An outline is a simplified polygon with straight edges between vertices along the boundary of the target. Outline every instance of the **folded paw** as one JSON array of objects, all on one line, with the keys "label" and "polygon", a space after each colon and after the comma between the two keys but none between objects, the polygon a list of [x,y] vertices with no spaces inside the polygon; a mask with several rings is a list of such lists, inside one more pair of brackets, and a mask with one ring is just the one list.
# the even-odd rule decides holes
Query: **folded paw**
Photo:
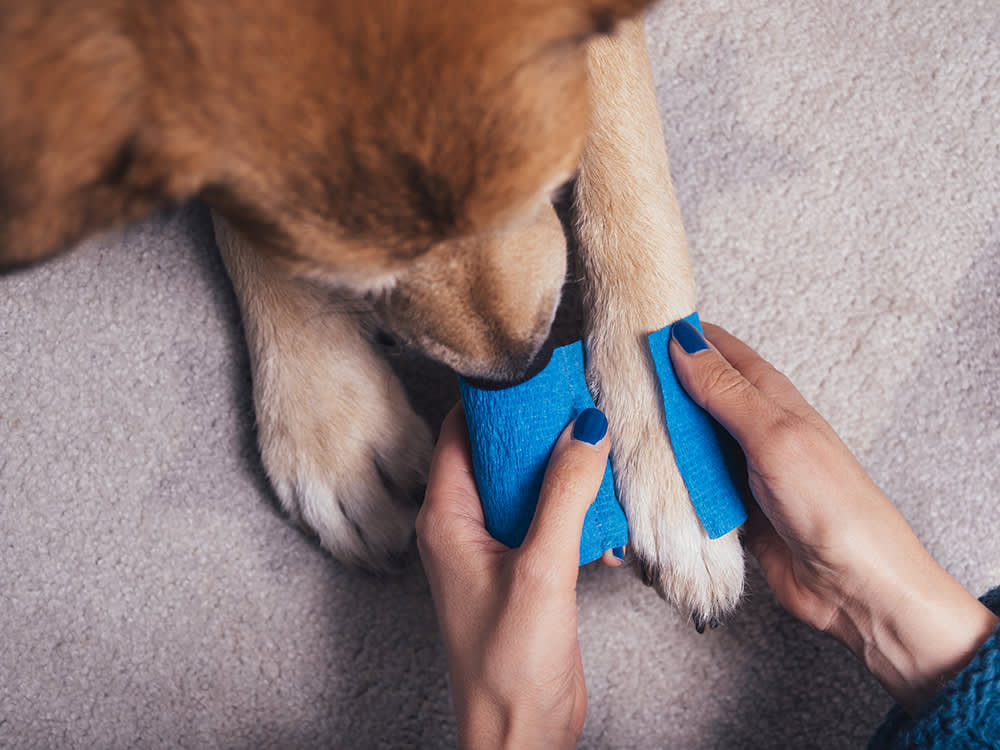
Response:
[{"label": "folded paw", "polygon": [[402,386],[384,359],[377,355],[363,333],[365,311],[356,299],[337,299],[331,291],[292,276],[258,252],[216,215],[216,236],[240,302],[252,369],[259,444],[264,466],[283,507],[293,519],[312,532],[336,558],[373,570],[392,569],[412,539],[419,492],[425,482],[432,444],[429,429],[410,407]]},{"label": "folded paw", "polygon": [[344,368],[345,353],[332,351],[289,362],[270,362],[266,376],[258,370],[254,377],[265,381],[256,391],[259,440],[264,466],[284,509],[302,526],[316,535],[323,546],[339,559],[375,571],[394,569],[411,542],[419,493],[425,481],[432,440],[428,428],[413,411],[394,375],[379,361],[370,362],[358,372],[358,361],[348,375],[338,371]]}]

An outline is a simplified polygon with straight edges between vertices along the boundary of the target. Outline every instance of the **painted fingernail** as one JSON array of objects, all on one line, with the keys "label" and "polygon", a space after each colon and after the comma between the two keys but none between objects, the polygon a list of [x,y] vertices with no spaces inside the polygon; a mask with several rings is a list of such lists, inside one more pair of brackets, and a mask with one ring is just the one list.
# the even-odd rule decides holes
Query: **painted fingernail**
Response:
[{"label": "painted fingernail", "polygon": [[619,561],[624,562],[625,560],[625,551],[624,547],[617,547],[612,550],[613,556],[619,560]]},{"label": "painted fingernail", "polygon": [[693,354],[710,349],[707,342],[697,328],[685,320],[681,320],[673,325],[671,331],[671,335],[678,343],[687,354]]},{"label": "painted fingernail", "polygon": [[607,432],[608,423],[604,414],[596,408],[589,408],[580,413],[575,422],[572,433],[572,439],[594,445],[601,441]]}]

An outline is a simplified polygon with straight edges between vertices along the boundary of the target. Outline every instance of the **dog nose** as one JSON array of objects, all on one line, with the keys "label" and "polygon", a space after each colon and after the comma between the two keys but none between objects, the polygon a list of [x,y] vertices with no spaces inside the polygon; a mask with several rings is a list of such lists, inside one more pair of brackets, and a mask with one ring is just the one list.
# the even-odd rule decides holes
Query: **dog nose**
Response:
[{"label": "dog nose", "polygon": [[381,328],[376,330],[372,339],[372,343],[382,351],[388,354],[392,354],[399,353],[403,348],[403,342],[395,335],[391,332]]},{"label": "dog nose", "polygon": [[532,356],[525,357],[520,364],[514,357],[510,362],[511,374],[482,377],[470,377],[462,376],[464,380],[471,385],[482,390],[499,390],[509,388],[528,381],[544,369],[550,363],[554,348],[551,335],[545,341],[540,350]]}]

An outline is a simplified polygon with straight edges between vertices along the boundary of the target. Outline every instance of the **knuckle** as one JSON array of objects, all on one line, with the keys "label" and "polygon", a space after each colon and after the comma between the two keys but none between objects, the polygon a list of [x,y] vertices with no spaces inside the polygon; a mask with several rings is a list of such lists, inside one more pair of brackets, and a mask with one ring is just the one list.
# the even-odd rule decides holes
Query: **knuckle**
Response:
[{"label": "knuckle", "polygon": [[730,400],[745,394],[752,385],[729,365],[723,361],[717,359],[703,372],[701,382],[703,392],[707,401]]},{"label": "knuckle", "polygon": [[790,378],[784,373],[779,370],[769,363],[767,363],[768,371],[770,379],[778,386],[785,389],[796,389]]},{"label": "knuckle", "polygon": [[[785,385],[787,380],[783,374],[768,361],[761,359],[743,370],[744,374],[750,382],[759,388],[778,387]],[[791,384],[789,380],[787,384]]]},{"label": "knuckle", "polygon": [[805,454],[807,445],[811,442],[810,427],[804,419],[782,409],[766,427],[763,434],[763,443],[771,455],[779,456],[784,460],[789,460]]}]

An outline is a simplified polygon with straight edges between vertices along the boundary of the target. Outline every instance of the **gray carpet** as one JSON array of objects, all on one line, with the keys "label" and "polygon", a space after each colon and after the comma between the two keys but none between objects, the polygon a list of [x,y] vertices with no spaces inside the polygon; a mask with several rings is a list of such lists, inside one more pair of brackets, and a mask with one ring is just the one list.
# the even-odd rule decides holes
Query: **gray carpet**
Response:
[{"label": "gray carpet", "polygon": [[[248,372],[235,303],[215,250],[207,211],[197,203],[83,245],[50,264],[0,280],[0,746],[21,748],[230,747],[448,747],[455,741],[443,656],[425,580],[416,561],[397,579],[379,580],[343,567],[281,520],[255,455]],[[662,4],[649,18],[648,36],[675,179],[689,232],[704,318],[726,325],[785,370],[834,425],[946,568],[977,594],[1000,581],[1000,397],[1000,5],[987,1],[708,2]],[[784,615],[752,570],[749,598],[724,628],[700,636],[629,574],[586,568],[580,583],[580,633],[590,693],[585,748],[856,748],[876,725],[890,701],[845,651]],[[422,385],[428,405],[450,398],[453,385],[439,374]]]}]

